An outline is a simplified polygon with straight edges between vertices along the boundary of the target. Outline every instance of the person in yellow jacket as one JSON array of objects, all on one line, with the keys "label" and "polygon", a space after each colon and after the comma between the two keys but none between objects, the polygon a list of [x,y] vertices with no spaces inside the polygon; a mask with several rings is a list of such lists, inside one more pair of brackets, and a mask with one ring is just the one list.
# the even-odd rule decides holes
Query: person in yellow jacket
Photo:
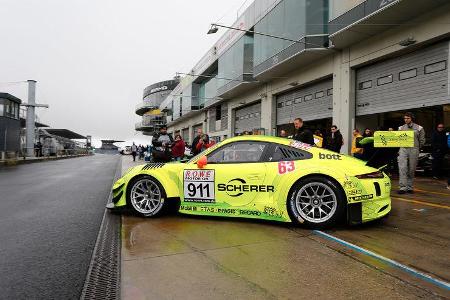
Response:
[{"label": "person in yellow jacket", "polygon": [[356,158],[357,158],[361,159],[363,151],[363,148],[357,148],[356,145],[356,139],[362,137],[358,129],[354,129],[353,132],[353,136],[351,150],[351,154]]}]

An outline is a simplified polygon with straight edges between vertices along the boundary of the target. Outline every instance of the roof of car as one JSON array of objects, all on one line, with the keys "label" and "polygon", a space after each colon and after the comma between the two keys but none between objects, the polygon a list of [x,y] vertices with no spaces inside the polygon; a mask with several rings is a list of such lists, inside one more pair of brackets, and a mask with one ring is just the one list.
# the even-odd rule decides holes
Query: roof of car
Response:
[{"label": "roof of car", "polygon": [[225,142],[246,141],[250,140],[251,141],[257,141],[272,142],[287,145],[288,145],[294,140],[285,138],[271,136],[263,135],[243,135],[245,136],[240,136],[229,138],[224,141]]}]

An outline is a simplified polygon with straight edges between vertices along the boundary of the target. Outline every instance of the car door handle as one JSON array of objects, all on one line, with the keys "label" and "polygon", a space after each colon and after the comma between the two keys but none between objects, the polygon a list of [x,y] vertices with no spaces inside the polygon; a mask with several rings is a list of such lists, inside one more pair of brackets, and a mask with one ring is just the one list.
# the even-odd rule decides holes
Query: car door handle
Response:
[{"label": "car door handle", "polygon": [[262,178],[262,175],[258,174],[249,174],[248,177],[249,180],[258,180]]}]

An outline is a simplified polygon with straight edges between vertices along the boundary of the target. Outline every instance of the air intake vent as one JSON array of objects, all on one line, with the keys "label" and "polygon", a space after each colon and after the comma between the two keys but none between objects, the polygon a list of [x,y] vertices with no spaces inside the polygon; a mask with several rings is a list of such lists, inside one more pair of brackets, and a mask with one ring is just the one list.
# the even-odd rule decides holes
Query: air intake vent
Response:
[{"label": "air intake vent", "polygon": [[299,158],[303,157],[302,153],[297,152],[299,151],[284,148],[280,148],[281,151],[284,157],[290,159]]},{"label": "air intake vent", "polygon": [[155,169],[163,167],[166,164],[164,163],[150,163],[146,165],[141,169],[144,170]]}]

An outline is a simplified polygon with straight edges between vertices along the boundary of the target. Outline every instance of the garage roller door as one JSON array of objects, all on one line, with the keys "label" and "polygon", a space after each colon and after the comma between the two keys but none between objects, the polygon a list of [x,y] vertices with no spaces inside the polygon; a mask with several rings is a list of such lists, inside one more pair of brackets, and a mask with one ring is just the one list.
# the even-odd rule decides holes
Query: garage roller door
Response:
[{"label": "garage roller door", "polygon": [[402,56],[386,60],[357,70],[356,73],[356,115],[363,115],[431,106],[450,103],[449,90],[449,72],[448,68],[449,52],[449,42],[445,41],[428,47]]},{"label": "garage roller door", "polygon": [[236,109],[235,118],[235,133],[241,133],[245,131],[252,131],[253,129],[257,129],[261,128],[261,103],[259,103],[250,105],[242,108]]},{"label": "garage roller door", "polygon": [[295,118],[300,117],[305,121],[328,118],[332,117],[332,111],[333,107],[332,100],[333,90],[332,88],[333,84],[331,78],[326,80],[277,96],[277,125],[280,125],[292,123]]},{"label": "garage roller door", "polygon": [[191,142],[190,141],[189,138],[189,128],[183,128],[181,131],[181,135],[183,140],[187,143]]}]

